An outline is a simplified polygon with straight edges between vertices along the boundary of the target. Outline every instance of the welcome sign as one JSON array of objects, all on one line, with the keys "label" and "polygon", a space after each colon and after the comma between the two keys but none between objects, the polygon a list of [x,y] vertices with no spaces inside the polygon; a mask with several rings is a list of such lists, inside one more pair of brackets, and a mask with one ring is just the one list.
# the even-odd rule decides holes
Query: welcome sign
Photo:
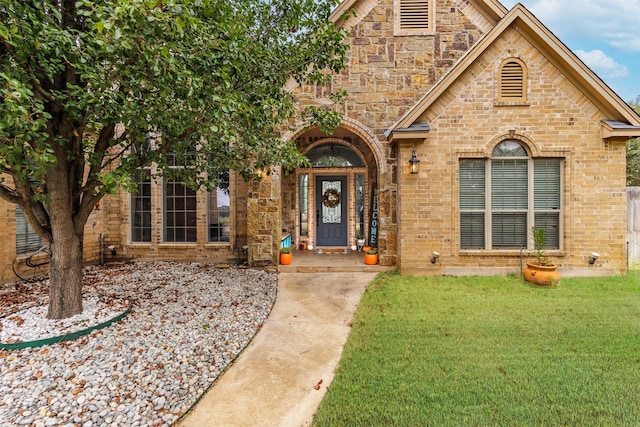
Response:
[{"label": "welcome sign", "polygon": [[373,188],[372,206],[372,210],[370,232],[370,245],[373,247],[377,247],[377,237],[378,215],[378,188]]}]

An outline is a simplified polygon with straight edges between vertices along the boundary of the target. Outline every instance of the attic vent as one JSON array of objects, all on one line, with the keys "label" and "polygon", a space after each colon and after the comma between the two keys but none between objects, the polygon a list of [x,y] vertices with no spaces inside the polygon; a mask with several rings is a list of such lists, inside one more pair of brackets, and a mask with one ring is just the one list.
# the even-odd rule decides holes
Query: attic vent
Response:
[{"label": "attic vent", "polygon": [[523,63],[521,61],[513,59],[509,59],[502,65],[500,73],[500,97],[502,101],[517,100],[523,100],[526,96],[526,70]]},{"label": "attic vent", "polygon": [[395,29],[394,33],[397,35],[413,35],[428,34],[433,32],[434,26],[433,20],[435,15],[433,10],[434,4],[434,0],[394,0],[395,18]]},{"label": "attic vent", "polygon": [[400,27],[402,30],[415,29],[428,29],[429,17],[429,4],[428,0],[401,0],[400,11]]}]

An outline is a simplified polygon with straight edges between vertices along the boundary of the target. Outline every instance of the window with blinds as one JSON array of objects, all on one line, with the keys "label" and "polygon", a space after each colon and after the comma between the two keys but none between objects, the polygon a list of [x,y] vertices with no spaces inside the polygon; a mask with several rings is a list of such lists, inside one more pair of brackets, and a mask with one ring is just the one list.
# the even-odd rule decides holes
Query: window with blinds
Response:
[{"label": "window with blinds", "polygon": [[532,227],[547,229],[547,249],[560,249],[561,175],[561,158],[530,158],[526,150],[519,142],[510,140],[501,142],[493,151],[491,159],[461,159],[459,163],[460,233],[460,249],[512,249],[527,248],[531,239],[529,234]]},{"label": "window with blinds", "polygon": [[499,99],[504,102],[515,101],[524,101],[526,98],[526,68],[523,62],[515,58],[511,58],[504,62],[500,68],[499,89]]},{"label": "window with blinds", "polygon": [[561,198],[561,165],[559,159],[534,159],[534,202],[535,217],[534,224],[535,228],[542,228],[546,230],[546,238],[547,248],[553,248],[558,249],[560,246],[560,235],[559,230]]},{"label": "window with blinds", "polygon": [[491,192],[492,248],[513,248],[526,247],[527,237],[528,184],[528,161],[524,159],[493,159],[491,163]]},{"label": "window with blinds", "polygon": [[432,33],[435,27],[434,20],[435,16],[434,9],[434,0],[394,0],[395,26],[394,34],[399,35],[416,35]]},{"label": "window with blinds", "polygon": [[485,246],[485,236],[484,232],[485,226],[485,200],[486,196],[485,189],[485,159],[461,159],[460,164],[460,211],[461,219],[460,223],[461,229],[461,247],[464,249],[483,249]]},{"label": "window with blinds", "polygon": [[16,233],[16,255],[26,254],[37,250],[43,246],[44,242],[28,223],[24,214],[20,207],[16,204],[15,211]]}]

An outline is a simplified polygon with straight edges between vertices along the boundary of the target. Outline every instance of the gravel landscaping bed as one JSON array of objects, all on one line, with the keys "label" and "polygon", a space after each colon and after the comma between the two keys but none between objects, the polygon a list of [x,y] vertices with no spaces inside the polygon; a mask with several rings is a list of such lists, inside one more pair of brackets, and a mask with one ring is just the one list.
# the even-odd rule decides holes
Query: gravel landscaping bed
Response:
[{"label": "gravel landscaping bed", "polygon": [[[100,321],[104,320],[104,306],[111,307],[113,317],[122,312],[125,303],[131,306],[131,312],[120,321],[76,339],[42,347],[0,351],[0,426],[28,425],[39,426],[169,426],[188,410],[247,345],[266,319],[276,299],[277,275],[263,271],[237,268],[219,269],[212,265],[159,262],[139,262],[116,267],[91,266],[85,270],[83,292],[88,307],[84,312],[101,311]],[[32,315],[27,308],[47,305],[47,281],[28,281],[0,286],[0,322],[8,322],[9,318],[18,317],[24,325]],[[13,327],[10,341],[28,341],[47,332],[45,326],[41,334],[29,335],[20,338]],[[55,333],[66,333],[75,326],[66,326]],[[102,306],[96,307],[93,301],[103,302]],[[86,322],[75,328],[86,328]]]}]

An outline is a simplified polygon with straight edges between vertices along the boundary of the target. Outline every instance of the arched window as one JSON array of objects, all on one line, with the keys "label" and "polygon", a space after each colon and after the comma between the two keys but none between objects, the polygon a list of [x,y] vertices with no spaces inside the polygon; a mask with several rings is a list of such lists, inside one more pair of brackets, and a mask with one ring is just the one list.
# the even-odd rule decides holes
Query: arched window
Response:
[{"label": "arched window", "polygon": [[363,167],[364,165],[360,157],[351,149],[343,145],[333,143],[329,143],[318,146],[312,149],[306,154],[311,162],[313,167]]},{"label": "arched window", "polygon": [[500,68],[499,83],[499,98],[501,102],[525,101],[527,92],[527,72],[525,64],[517,58],[509,58],[508,60],[504,61]]},{"label": "arched window", "polygon": [[561,207],[561,158],[531,158],[527,150],[518,140],[505,140],[496,145],[490,159],[460,159],[460,180],[459,187],[460,209],[460,244],[462,249],[509,249],[532,248],[530,233],[532,227],[544,228],[546,232],[548,249],[560,249]]}]

